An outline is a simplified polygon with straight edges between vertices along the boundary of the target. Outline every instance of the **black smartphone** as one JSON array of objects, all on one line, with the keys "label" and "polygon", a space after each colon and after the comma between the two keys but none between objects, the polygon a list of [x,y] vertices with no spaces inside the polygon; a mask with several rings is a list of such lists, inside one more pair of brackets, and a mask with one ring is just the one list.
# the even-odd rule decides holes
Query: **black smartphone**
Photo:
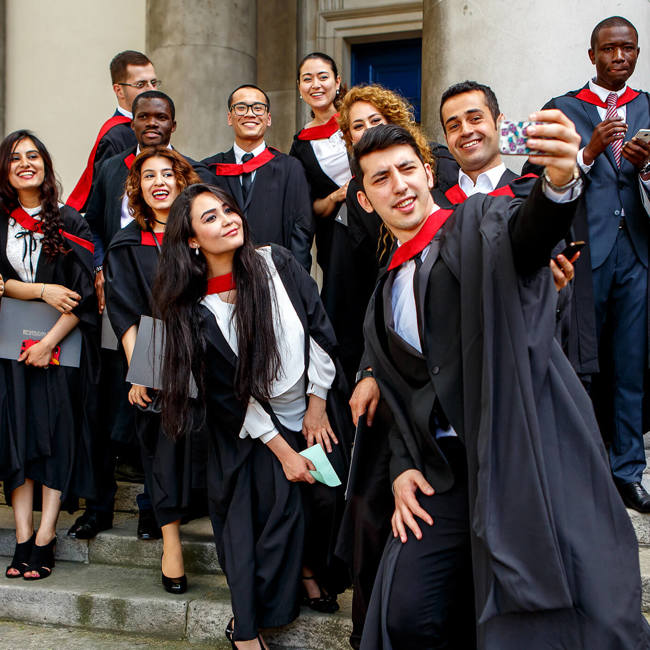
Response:
[{"label": "black smartphone", "polygon": [[[586,241],[575,241],[568,244],[558,255],[563,255],[567,260],[571,261],[571,260],[577,252],[580,252],[586,245]],[[554,260],[557,262],[557,255]]]}]

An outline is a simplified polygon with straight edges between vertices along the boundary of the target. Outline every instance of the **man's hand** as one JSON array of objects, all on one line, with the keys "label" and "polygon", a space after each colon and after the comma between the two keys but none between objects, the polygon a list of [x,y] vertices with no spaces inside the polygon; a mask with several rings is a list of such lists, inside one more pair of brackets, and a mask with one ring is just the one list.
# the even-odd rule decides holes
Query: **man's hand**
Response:
[{"label": "man's hand", "polygon": [[596,126],[593,132],[589,143],[585,147],[583,153],[583,160],[586,165],[591,165],[596,158],[615,140],[624,138],[628,126],[621,118],[617,117],[604,120]]},{"label": "man's hand", "polygon": [[399,475],[393,482],[393,490],[395,501],[395,510],[391,519],[391,523],[394,537],[400,537],[402,544],[407,541],[406,525],[419,541],[423,537],[415,518],[417,516],[430,526],[433,525],[433,519],[419,504],[416,497],[416,492],[419,488],[425,495],[434,495],[434,490],[419,470],[410,469]]},{"label": "man's hand", "polygon": [[372,377],[366,377],[357,384],[349,401],[353,420],[355,427],[357,426],[359,417],[366,413],[366,424],[371,427],[380,397],[380,391],[376,380]]},{"label": "man's hand", "polygon": [[643,167],[650,157],[650,143],[646,143],[636,138],[634,138],[624,144],[622,150],[622,155],[637,168]]},{"label": "man's hand", "polygon": [[97,298],[99,314],[102,314],[105,307],[104,282],[104,277],[103,270],[98,270],[95,276],[94,286]]},{"label": "man's hand", "polygon": [[543,124],[533,125],[527,128],[527,145],[532,150],[540,151],[540,155],[531,155],[529,159],[531,163],[546,167],[546,173],[553,184],[559,186],[567,185],[573,179],[576,166],[577,154],[579,150],[580,138],[573,123],[559,109],[548,109],[531,114],[529,120],[543,122]]},{"label": "man's hand", "polygon": [[581,252],[577,252],[570,261],[563,255],[558,255],[556,259],[551,258],[550,265],[555,286],[558,292],[565,288],[573,278],[575,273],[573,263],[579,256]]}]

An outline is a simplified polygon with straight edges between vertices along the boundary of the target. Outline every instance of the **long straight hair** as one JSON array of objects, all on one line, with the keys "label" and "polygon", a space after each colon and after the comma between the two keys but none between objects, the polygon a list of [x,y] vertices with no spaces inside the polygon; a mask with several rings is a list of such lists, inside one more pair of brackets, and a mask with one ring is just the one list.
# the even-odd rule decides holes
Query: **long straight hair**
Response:
[{"label": "long straight hair", "polygon": [[200,183],[187,187],[174,201],[167,221],[158,270],[153,289],[153,297],[156,313],[163,321],[165,329],[164,359],[162,369],[162,424],[167,434],[176,440],[192,428],[189,404],[190,373],[194,374],[200,403],[205,403],[204,356],[206,344],[201,331],[200,301],[206,295],[208,276],[207,261],[202,253],[196,255],[194,249],[190,249],[188,241],[194,234],[191,222],[191,208],[194,200],[199,194],[210,193],[234,210],[242,219],[244,243],[235,253],[233,261],[233,276],[236,286],[236,297],[233,316],[237,333],[238,359],[233,390],[244,405],[251,396],[263,401],[269,398],[271,386],[280,369],[280,357],[273,324],[273,304],[275,296],[270,287],[268,268],[250,240],[248,225],[235,201],[229,194],[214,186]]},{"label": "long straight hair", "polygon": [[0,144],[0,199],[6,211],[10,213],[20,205],[17,190],[9,183],[9,171],[11,163],[11,157],[16,146],[23,140],[28,138],[32,140],[43,161],[44,167],[44,180],[40,187],[41,213],[40,213],[43,237],[42,246],[45,255],[51,259],[60,254],[66,254],[69,250],[60,232],[63,228],[63,221],[61,217],[58,202],[60,192],[60,186],[56,178],[51,157],[43,142],[30,131],[24,129],[11,132]]}]

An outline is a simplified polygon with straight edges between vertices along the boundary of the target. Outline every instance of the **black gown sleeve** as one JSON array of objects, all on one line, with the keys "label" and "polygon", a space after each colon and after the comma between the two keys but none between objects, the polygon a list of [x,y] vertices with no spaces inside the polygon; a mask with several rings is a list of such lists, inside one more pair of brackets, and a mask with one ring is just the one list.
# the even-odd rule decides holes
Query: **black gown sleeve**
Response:
[{"label": "black gown sleeve", "polygon": [[309,272],[311,268],[311,249],[315,228],[308,182],[303,168],[299,161],[291,157],[287,157],[289,172],[285,190],[284,206],[288,213],[289,221],[292,225],[292,231],[290,237],[290,249],[300,264]]},{"label": "black gown sleeve", "polygon": [[107,167],[105,162],[100,167],[96,182],[93,187],[88,203],[88,207],[85,216],[86,221],[92,233],[92,240],[95,246],[94,259],[95,266],[102,265],[105,252],[105,246],[108,242],[103,242],[104,230],[104,211],[106,204]]}]

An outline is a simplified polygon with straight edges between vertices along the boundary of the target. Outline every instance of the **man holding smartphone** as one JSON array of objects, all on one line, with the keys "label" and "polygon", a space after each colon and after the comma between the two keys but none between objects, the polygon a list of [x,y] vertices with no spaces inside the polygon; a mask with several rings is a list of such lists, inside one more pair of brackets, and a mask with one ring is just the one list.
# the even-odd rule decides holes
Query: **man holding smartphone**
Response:
[{"label": "man holding smartphone", "polygon": [[588,53],[597,75],[580,89],[552,99],[544,108],[559,108],[573,121],[582,140],[577,162],[588,179],[583,209],[578,212],[574,225],[576,236],[590,243],[576,274],[577,325],[574,331],[583,357],[599,360],[600,372],[590,387],[594,404],[602,408],[599,417],[602,432],[608,442],[611,468],[625,505],[641,512],[650,512],[650,497],[640,482],[646,465],[643,438],[644,377],[648,366],[648,257],[649,233],[647,204],[650,196],[650,145],[634,135],[650,126],[650,95],[628,87],[627,82],[634,71],[639,53],[637,29],[627,20],[615,15],[602,21],[593,30]]}]

